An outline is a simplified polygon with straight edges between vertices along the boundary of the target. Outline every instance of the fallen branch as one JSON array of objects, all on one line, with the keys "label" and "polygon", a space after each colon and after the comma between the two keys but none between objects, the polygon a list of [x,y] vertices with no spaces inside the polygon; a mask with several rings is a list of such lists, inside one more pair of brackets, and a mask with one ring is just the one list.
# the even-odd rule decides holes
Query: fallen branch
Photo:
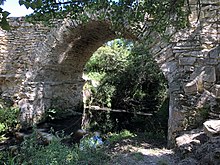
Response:
[{"label": "fallen branch", "polygon": [[124,110],[118,110],[104,107],[94,106],[86,106],[85,109],[86,110],[102,111],[112,112],[123,113],[130,113],[138,115],[148,116],[152,116],[154,114],[150,113],[138,112],[131,112]]}]

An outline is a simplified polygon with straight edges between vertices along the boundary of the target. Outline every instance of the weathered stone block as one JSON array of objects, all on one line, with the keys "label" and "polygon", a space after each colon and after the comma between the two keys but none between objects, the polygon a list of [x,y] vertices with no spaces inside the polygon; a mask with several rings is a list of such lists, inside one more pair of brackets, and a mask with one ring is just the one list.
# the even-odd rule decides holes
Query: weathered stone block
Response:
[{"label": "weathered stone block", "polygon": [[170,94],[171,93],[180,91],[181,88],[179,83],[175,82],[172,81],[170,84],[169,89]]},{"label": "weathered stone block", "polygon": [[218,59],[216,58],[217,59],[212,59],[208,58],[210,59],[205,59],[205,63],[208,65],[217,65],[218,63]]},{"label": "weathered stone block", "polygon": [[188,72],[186,73],[190,72],[194,72],[195,68],[194,66],[184,66],[184,72]]},{"label": "weathered stone block", "polygon": [[209,120],[203,123],[203,127],[204,131],[209,137],[218,136],[220,135],[220,120]]},{"label": "weathered stone block", "polygon": [[198,90],[198,87],[197,82],[198,81],[194,80],[188,83],[184,86],[184,90],[185,94],[189,95],[193,94],[191,95],[197,94]]},{"label": "weathered stone block", "polygon": [[216,59],[220,57],[220,45],[216,47],[209,52],[210,59],[211,58],[215,58]]},{"label": "weathered stone block", "polygon": [[216,80],[216,76],[215,67],[210,66],[206,66],[208,67],[205,67],[204,71],[206,71],[204,73],[203,80],[207,82],[214,83]]},{"label": "weathered stone block", "polygon": [[197,66],[196,66],[193,73],[190,75],[190,80],[192,81],[199,78],[203,78],[204,72],[205,74],[204,68],[205,70],[205,67],[201,65]]},{"label": "weathered stone block", "polygon": [[214,84],[215,83],[206,82],[202,83],[204,84],[204,88],[209,91],[210,91]]},{"label": "weathered stone block", "polygon": [[216,84],[215,85],[212,90],[212,93],[218,98],[220,98],[220,85]]},{"label": "weathered stone block", "polygon": [[160,68],[161,68],[161,69],[165,76],[168,76],[173,73],[177,70],[177,66],[178,66],[176,62],[172,61],[164,63],[163,63]]},{"label": "weathered stone block", "polygon": [[180,57],[179,60],[179,65],[193,65],[195,63],[196,59],[195,57]]}]

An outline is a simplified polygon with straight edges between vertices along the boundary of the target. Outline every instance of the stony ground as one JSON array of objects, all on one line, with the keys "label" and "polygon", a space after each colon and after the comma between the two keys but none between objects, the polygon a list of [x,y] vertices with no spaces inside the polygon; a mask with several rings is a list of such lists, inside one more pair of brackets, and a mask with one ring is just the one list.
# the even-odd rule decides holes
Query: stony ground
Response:
[{"label": "stony ground", "polygon": [[138,137],[134,138],[136,139],[125,139],[122,141],[111,146],[109,151],[112,156],[112,160],[108,163],[110,164],[119,165],[176,165],[179,159],[177,155],[175,154],[173,150],[166,149],[165,144],[163,140],[149,140]]}]

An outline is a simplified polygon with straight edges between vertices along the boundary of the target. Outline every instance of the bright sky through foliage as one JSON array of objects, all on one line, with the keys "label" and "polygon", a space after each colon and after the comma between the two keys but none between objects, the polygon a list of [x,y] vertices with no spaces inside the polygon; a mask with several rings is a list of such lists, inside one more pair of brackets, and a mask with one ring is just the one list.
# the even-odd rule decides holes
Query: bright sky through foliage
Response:
[{"label": "bright sky through foliage", "polygon": [[[9,12],[12,13],[8,16],[11,17],[18,17],[27,15],[32,13],[33,11],[33,10],[29,8],[30,9],[26,9],[26,7],[24,5],[20,6],[18,2],[20,0],[6,0],[6,1],[3,6],[1,6],[4,10]],[[114,0],[117,2],[118,2],[118,0]]]},{"label": "bright sky through foliage", "polygon": [[26,7],[24,5],[22,6],[19,5],[18,0],[6,0],[6,3],[5,1],[4,5],[1,6],[4,10],[9,12],[12,13],[8,16],[11,17],[18,17],[27,15],[32,13],[33,11],[33,10],[29,8],[30,9],[26,9]]}]

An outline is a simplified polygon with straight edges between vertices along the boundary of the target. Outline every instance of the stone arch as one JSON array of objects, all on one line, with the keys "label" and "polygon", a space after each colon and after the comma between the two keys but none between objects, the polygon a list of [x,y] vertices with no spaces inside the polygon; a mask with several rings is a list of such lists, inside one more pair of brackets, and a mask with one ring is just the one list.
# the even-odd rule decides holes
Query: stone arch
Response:
[{"label": "stone arch", "polygon": [[[39,121],[42,117],[46,110],[52,106],[53,102],[62,107],[67,107],[77,106],[77,100],[81,100],[81,88],[83,81],[81,78],[81,74],[83,63],[88,59],[90,54],[105,42],[117,37],[115,33],[110,30],[108,21],[90,20],[85,26],[77,20],[66,20],[58,21],[56,27],[51,29],[38,24],[36,25],[24,22],[24,18],[11,18],[10,23],[13,29],[7,32],[0,29],[0,90],[1,96],[9,96],[18,104],[21,109],[21,119],[27,123],[33,123]],[[220,94],[219,79],[220,63],[219,56],[220,32],[219,17],[220,6],[218,1],[213,1],[201,0],[201,7],[200,18],[198,19],[197,3],[193,1],[190,4],[192,11],[190,17],[190,27],[176,32],[170,43],[163,42],[154,35],[155,41],[150,50],[152,54],[168,80],[170,100],[169,114],[169,137],[168,141],[174,142],[175,137],[185,130],[195,123],[190,123],[190,119],[197,120],[197,116],[191,116],[194,111],[198,110],[205,105],[209,105],[215,113],[218,109]],[[124,38],[133,38],[128,31]],[[69,99],[64,99],[59,102],[59,96]],[[70,109],[71,113],[78,113]]]},{"label": "stone arch", "polygon": [[[78,24],[74,21],[64,20],[61,24],[51,30],[44,42],[38,42],[38,47],[34,52],[35,60],[31,69],[26,74],[25,82],[26,82],[25,88],[31,87],[31,92],[27,91],[31,97],[32,94],[33,99],[23,99],[19,101],[19,105],[21,108],[21,120],[28,123],[37,122],[41,120],[47,110],[52,108],[53,109],[61,110],[65,115],[82,114],[82,89],[85,81],[82,78],[83,70],[86,63],[95,51],[106,42],[117,38],[117,34],[111,30],[110,25],[107,21],[102,21],[92,20],[85,24]],[[127,39],[137,39],[131,34],[127,33],[122,36]]]}]

